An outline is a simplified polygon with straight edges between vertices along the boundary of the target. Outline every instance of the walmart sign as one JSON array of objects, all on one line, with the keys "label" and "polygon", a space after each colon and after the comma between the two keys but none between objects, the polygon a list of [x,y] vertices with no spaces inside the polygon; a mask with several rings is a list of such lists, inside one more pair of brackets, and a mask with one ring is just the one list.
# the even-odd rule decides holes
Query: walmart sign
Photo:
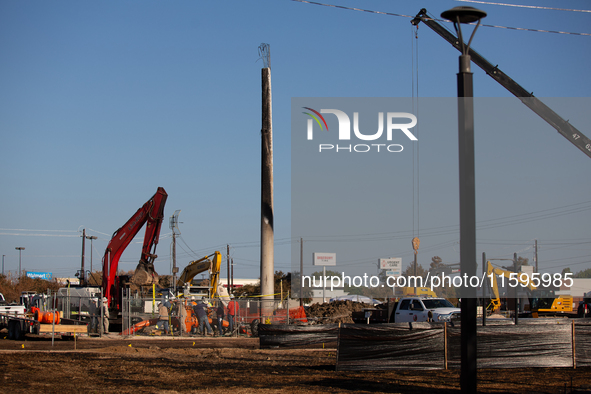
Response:
[{"label": "walmart sign", "polygon": [[51,280],[52,278],[52,273],[50,272],[33,272],[27,271],[26,274],[26,276],[30,278],[35,279]]}]

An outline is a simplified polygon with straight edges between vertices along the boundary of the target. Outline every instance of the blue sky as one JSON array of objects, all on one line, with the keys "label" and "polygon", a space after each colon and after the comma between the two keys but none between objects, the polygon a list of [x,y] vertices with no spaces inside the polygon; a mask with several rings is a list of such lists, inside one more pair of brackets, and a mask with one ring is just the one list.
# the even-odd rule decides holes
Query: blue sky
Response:
[{"label": "blue sky", "polygon": [[[5,256],[5,272],[18,269],[17,245],[26,247],[22,255],[22,269],[53,272],[54,276],[71,276],[80,268],[81,230],[99,237],[94,243],[93,266],[96,270],[111,235],[162,186],[169,193],[155,270],[162,274],[171,272],[169,217],[180,208],[181,233],[177,258],[181,268],[194,259],[230,246],[237,277],[258,277],[260,194],[261,62],[257,56],[260,43],[270,43],[272,68],[275,186],[275,269],[289,271],[293,239],[307,234],[291,234],[291,97],[409,97],[413,95],[421,97],[455,97],[458,52],[422,24],[416,41],[408,18],[335,8],[287,0],[251,1],[194,1],[0,2],[0,183],[3,190],[0,208],[0,253]],[[492,156],[519,155],[534,149],[549,160],[544,168],[524,162],[524,173],[504,180],[503,187],[513,191],[510,198],[496,200],[501,217],[541,211],[560,212],[561,207],[580,203],[583,208],[562,231],[544,235],[547,248],[553,241],[566,253],[574,271],[591,267],[591,248],[584,241],[568,247],[566,239],[590,239],[588,158],[552,129],[549,137],[533,142],[531,134],[513,135],[509,151],[483,151]],[[587,98],[590,87],[591,36],[483,27],[477,33],[472,47],[538,97]],[[489,13],[483,23],[500,26],[591,34],[591,13],[444,1],[414,2],[339,0],[329,4],[414,16],[423,7],[436,16],[453,6],[475,6]],[[508,255],[525,248],[525,243],[536,237],[535,229],[556,226],[550,217],[523,229],[511,226],[490,237],[488,254]],[[510,97],[509,93],[474,66],[475,97]],[[421,193],[441,187],[427,157],[421,160]],[[543,174],[552,178],[551,188],[560,187],[562,194],[524,195],[530,182],[545,182]],[[125,251],[119,268],[130,271],[138,263],[141,237]],[[581,1],[522,1],[513,4],[580,9],[587,5]],[[412,222],[398,223],[395,231],[412,232]],[[589,137],[588,124],[574,124]],[[510,165],[498,170],[510,176]],[[483,171],[495,174],[495,167],[484,167]],[[559,149],[561,160],[551,161]],[[525,242],[514,246],[507,239]],[[522,253],[531,259],[530,250]]]}]

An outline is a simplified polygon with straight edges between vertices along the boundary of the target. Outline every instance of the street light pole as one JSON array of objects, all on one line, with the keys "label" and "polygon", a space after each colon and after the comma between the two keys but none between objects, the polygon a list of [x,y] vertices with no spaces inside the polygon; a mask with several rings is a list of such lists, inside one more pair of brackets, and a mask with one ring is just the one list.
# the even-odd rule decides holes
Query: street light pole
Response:
[{"label": "street light pole", "polygon": [[19,279],[20,281],[21,273],[21,254],[22,250],[25,250],[25,247],[17,247],[14,249],[19,250]]},{"label": "street light pole", "polygon": [[[482,18],[486,16],[486,12],[470,7],[456,7],[442,13],[441,17],[453,22],[462,49],[462,53],[459,58],[459,72],[457,75],[458,97],[459,177],[460,227],[460,266],[462,274],[470,278],[476,275],[476,245],[475,190],[474,142],[473,81],[470,65],[469,47]],[[467,393],[477,392],[477,308],[476,289],[464,283],[461,295],[461,375],[460,379],[461,391]],[[462,36],[461,24],[478,22],[466,46]]]}]

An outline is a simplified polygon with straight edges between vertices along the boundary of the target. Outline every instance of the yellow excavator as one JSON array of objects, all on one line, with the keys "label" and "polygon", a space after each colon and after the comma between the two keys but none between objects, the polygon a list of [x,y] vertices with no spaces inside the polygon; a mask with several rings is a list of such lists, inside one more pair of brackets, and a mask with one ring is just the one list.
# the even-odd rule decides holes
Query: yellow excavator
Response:
[{"label": "yellow excavator", "polygon": [[190,262],[181,273],[177,282],[177,288],[182,288],[190,285],[194,277],[202,272],[209,271],[210,279],[209,291],[206,298],[212,298],[218,295],[218,288],[222,256],[219,251],[215,251],[213,255],[206,256],[200,259],[196,260]]},{"label": "yellow excavator", "polygon": [[500,309],[501,304],[497,282],[497,277],[502,276],[512,281],[516,279],[519,284],[517,288],[522,287],[528,289],[529,293],[530,309],[533,317],[537,317],[541,315],[572,313],[573,298],[570,296],[556,296],[553,290],[543,289],[536,289],[529,280],[523,281],[520,274],[511,276],[514,272],[495,267],[488,260],[487,265],[487,277],[489,281],[492,279],[491,287],[493,292],[493,297],[490,304],[486,309],[494,313]]}]

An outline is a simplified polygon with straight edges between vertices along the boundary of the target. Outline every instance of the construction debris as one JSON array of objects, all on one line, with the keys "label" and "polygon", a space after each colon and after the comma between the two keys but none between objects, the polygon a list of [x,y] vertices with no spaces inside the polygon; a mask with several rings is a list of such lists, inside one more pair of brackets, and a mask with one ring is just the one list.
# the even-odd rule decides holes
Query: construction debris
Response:
[{"label": "construction debris", "polygon": [[369,304],[354,302],[346,300],[348,301],[335,301],[328,303],[321,303],[323,304],[315,303],[309,307],[306,312],[309,323],[323,324],[344,323],[355,323],[352,319],[352,312],[362,311],[365,308],[372,308],[373,306]]}]

